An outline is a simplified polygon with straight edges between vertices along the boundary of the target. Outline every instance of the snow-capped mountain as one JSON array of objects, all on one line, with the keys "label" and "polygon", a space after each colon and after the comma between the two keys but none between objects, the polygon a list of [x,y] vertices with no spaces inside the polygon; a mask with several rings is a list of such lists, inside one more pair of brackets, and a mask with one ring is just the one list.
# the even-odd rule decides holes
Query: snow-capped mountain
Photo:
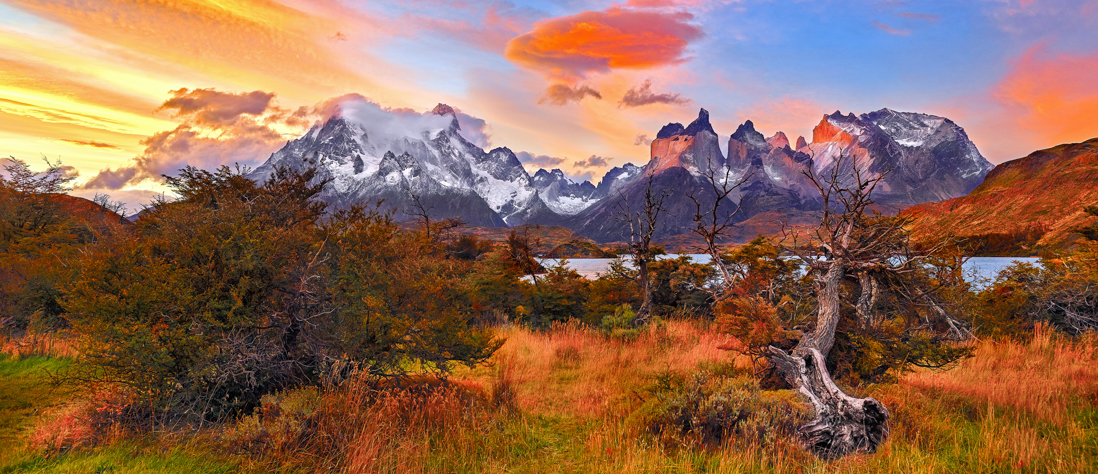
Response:
[{"label": "snow-capped mountain", "polygon": [[875,191],[875,201],[896,207],[963,196],[977,186],[992,167],[980,154],[961,127],[943,117],[885,109],[861,115],[835,113],[824,117],[814,130],[811,144],[799,136],[793,149],[787,136],[779,131],[767,138],[748,119],[728,139],[727,155],[723,154],[705,108],[687,127],[675,122],[661,128],[650,149],[650,161],[644,167],[628,164],[608,170],[599,183],[571,181],[560,169],[539,170],[531,176],[511,149],[501,147],[487,151],[463,137],[458,112],[442,103],[427,113],[382,109],[371,102],[342,103],[339,112],[283,147],[252,173],[254,178],[265,179],[278,164],[299,167],[314,163],[323,178],[332,180],[322,198],[338,207],[383,199],[385,208],[406,212],[414,195],[438,217],[457,217],[477,226],[502,226],[529,223],[566,225],[583,235],[602,241],[627,240],[627,225],[619,218],[623,208],[640,210],[647,182],[667,196],[665,218],[658,224],[658,238],[689,232],[695,211],[692,198],[711,199],[713,191],[708,175],[745,183],[733,193],[721,213],[739,209],[735,219],[744,220],[763,213],[807,212],[818,208],[821,200],[807,175],[827,176],[837,163],[856,163],[862,172],[885,176]]},{"label": "snow-capped mountain", "polygon": [[[707,174],[734,182],[744,179],[744,184],[729,196],[730,203],[720,212],[731,212],[740,207],[735,219],[742,221],[767,212],[783,213],[811,211],[821,206],[818,191],[807,176],[812,173],[825,179],[838,163],[855,163],[867,176],[885,175],[873,194],[878,203],[898,207],[965,195],[979,184],[992,166],[978,151],[963,129],[948,119],[925,114],[898,112],[886,109],[857,116],[838,113],[826,115],[814,131],[812,144],[799,136],[794,150],[784,132],[777,132],[768,139],[748,119],[729,137],[727,157],[716,146],[716,133],[710,124],[708,111],[701,109],[697,119],[688,126],[673,122],[662,128],[651,146],[651,160],[644,169],[657,193],[665,194],[666,213],[656,232],[659,238],[687,232],[692,228],[694,209],[692,196],[704,201],[713,199]],[[618,223],[622,208],[641,209],[648,180],[632,178],[609,199],[605,198],[565,221],[578,232],[600,241],[624,240],[629,238],[627,228]]]},{"label": "snow-capped mountain", "polygon": [[904,205],[943,200],[965,195],[981,183],[984,177],[993,167],[980,153],[962,128],[947,118],[925,114],[893,111],[888,108],[856,116],[852,113],[844,116],[839,112],[824,116],[813,132],[813,142],[800,150],[812,157],[814,170],[817,174],[826,175],[840,156],[854,159],[862,171],[885,176],[875,192],[875,198],[878,202]]},{"label": "snow-capped mountain", "polygon": [[529,222],[555,222],[562,215],[574,214],[589,205],[596,188],[590,183],[575,184],[560,175],[564,182],[537,184],[510,149],[503,147],[486,151],[468,141],[462,134],[456,111],[441,103],[428,114],[382,111],[374,103],[344,103],[339,113],[313,128],[301,138],[289,142],[254,171],[253,177],[265,179],[276,165],[302,166],[314,162],[323,178],[332,179],[322,198],[338,206],[383,200],[385,208],[405,210],[413,194],[441,217],[458,217],[473,225],[492,226],[514,225]]}]

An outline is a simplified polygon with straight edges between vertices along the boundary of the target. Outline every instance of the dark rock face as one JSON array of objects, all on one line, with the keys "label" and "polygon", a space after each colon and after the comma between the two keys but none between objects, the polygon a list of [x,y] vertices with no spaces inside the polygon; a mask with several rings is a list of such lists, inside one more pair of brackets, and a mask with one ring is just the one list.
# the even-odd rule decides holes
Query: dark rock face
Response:
[{"label": "dark rock face", "polygon": [[709,113],[704,109],[700,109],[698,117],[689,126],[684,128],[679,124],[668,124],[651,144],[651,160],[645,168],[647,174],[658,174],[669,168],[682,167],[701,175],[724,165],[724,157],[719,147],[716,134],[709,121]]},{"label": "dark rock face", "polygon": [[597,186],[594,195],[595,198],[602,199],[612,195],[616,195],[617,191],[642,174],[645,169],[631,163],[627,163],[620,167],[614,167],[606,173]]},{"label": "dark rock face", "polygon": [[[601,200],[582,212],[568,219],[564,223],[578,233],[599,242],[629,241],[630,237],[628,224],[622,220],[621,209],[627,208],[635,212],[643,210],[644,194],[650,178],[653,190],[657,193],[667,192],[667,196],[664,201],[665,211],[657,224],[655,235],[659,238],[689,232],[694,225],[692,219],[695,209],[689,193],[696,193],[700,199],[712,200],[712,194],[703,178],[681,167],[673,167],[655,175],[642,174],[613,195]],[[735,209],[734,203],[722,208],[722,212],[730,212]]]}]

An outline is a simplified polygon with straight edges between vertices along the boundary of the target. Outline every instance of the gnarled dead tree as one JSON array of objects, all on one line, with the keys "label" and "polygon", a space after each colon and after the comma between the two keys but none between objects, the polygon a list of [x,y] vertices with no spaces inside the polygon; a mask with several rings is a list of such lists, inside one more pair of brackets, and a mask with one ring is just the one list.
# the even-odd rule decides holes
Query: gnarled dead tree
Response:
[{"label": "gnarled dead tree", "polygon": [[653,303],[653,293],[649,268],[649,264],[656,255],[656,249],[653,243],[653,239],[660,215],[665,211],[664,202],[669,194],[666,190],[658,193],[653,190],[654,175],[650,174],[647,178],[642,209],[634,211],[630,207],[628,200],[623,195],[619,200],[615,214],[617,219],[627,223],[630,231],[630,241],[628,249],[637,270],[636,280],[641,289],[643,296],[643,301],[633,320],[633,325],[641,325],[647,322],[650,317]]},{"label": "gnarled dead tree", "polygon": [[[818,307],[814,325],[790,352],[772,346],[768,348],[771,363],[780,370],[786,381],[809,400],[816,412],[815,418],[798,432],[803,447],[825,458],[834,458],[857,452],[872,453],[887,436],[889,412],[880,402],[872,398],[855,398],[846,394],[836,386],[826,367],[827,357],[834,343],[840,320],[841,288],[844,278],[856,278],[859,294],[854,307],[859,326],[866,330],[880,324],[876,308],[882,280],[903,281],[905,275],[913,274],[939,249],[935,248],[918,249],[910,245],[904,219],[884,216],[870,210],[873,192],[885,174],[871,174],[858,167],[856,160],[843,155],[836,161],[829,175],[822,179],[814,174],[805,172],[822,197],[822,214],[820,223],[810,234],[811,242],[799,246],[796,235],[792,235],[793,245],[786,249],[804,263],[813,276]],[[930,291],[920,290],[909,294],[908,299],[934,303]],[[938,305],[934,306],[961,336],[954,319]]]}]

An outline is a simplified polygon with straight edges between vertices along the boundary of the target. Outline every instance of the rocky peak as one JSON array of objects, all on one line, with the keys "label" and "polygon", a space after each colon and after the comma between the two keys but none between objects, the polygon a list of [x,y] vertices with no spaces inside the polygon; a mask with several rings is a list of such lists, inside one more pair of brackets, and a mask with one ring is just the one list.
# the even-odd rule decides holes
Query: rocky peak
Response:
[{"label": "rocky peak", "polygon": [[657,135],[656,139],[661,139],[670,138],[676,136],[694,136],[703,131],[707,131],[715,136],[716,134],[709,120],[709,112],[705,109],[701,107],[698,117],[685,128],[681,123],[670,123],[661,128]]},{"label": "rocky peak", "polygon": [[707,110],[703,108],[700,108],[698,116],[691,124],[687,126],[683,133],[684,135],[694,136],[703,131],[707,131],[713,135],[717,135],[709,121],[709,114]]},{"label": "rocky peak", "polygon": [[538,187],[543,187],[555,182],[563,181],[571,183],[561,169],[553,169],[550,171],[543,169],[539,169],[532,178],[533,184]]},{"label": "rocky peak", "polygon": [[771,147],[778,148],[783,148],[791,146],[788,137],[783,133],[785,132],[777,131],[773,136],[766,139],[766,141]]},{"label": "rocky peak", "polygon": [[807,142],[803,136],[798,136],[796,143],[796,150],[800,150],[808,146]]},{"label": "rocky peak", "polygon": [[676,123],[670,123],[661,128],[661,129],[657,134],[657,139],[664,139],[683,134],[685,129],[681,123],[674,122]]},{"label": "rocky peak", "polygon": [[732,134],[731,139],[747,144],[754,148],[761,149],[766,149],[770,147],[765,137],[759,132],[755,130],[752,120],[747,120],[737,128],[737,130]]},{"label": "rocky peak", "polygon": [[378,175],[385,176],[395,172],[401,172],[410,171],[405,175],[408,177],[416,177],[420,175],[422,169],[418,161],[408,153],[406,152],[396,156],[392,151],[387,151],[380,162]]},{"label": "rocky peak", "polygon": [[450,106],[446,104],[440,103],[433,108],[431,112],[435,115],[443,116],[447,116],[447,115],[456,117],[456,111]]},{"label": "rocky peak", "polygon": [[858,118],[851,113],[849,116],[844,116],[837,110],[833,115],[825,115],[817,126],[813,130],[813,143],[838,142],[844,145],[850,145],[853,141],[853,136],[845,130],[851,128]]}]

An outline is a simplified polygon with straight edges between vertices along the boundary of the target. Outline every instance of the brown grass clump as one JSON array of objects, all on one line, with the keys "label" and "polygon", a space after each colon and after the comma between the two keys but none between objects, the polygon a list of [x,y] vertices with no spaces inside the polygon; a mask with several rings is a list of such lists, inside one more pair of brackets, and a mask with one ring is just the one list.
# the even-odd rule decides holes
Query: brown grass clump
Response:
[{"label": "brown grass clump", "polygon": [[[609,337],[597,330],[574,323],[554,325],[550,331],[541,333],[515,327],[502,330],[500,336],[507,341],[493,358],[494,363],[505,365],[520,409],[537,413],[565,413],[587,417],[597,417],[620,411],[636,401],[636,391],[650,382],[653,375],[660,372],[691,373],[701,365],[727,363],[731,360],[730,353],[716,348],[729,340],[729,336],[717,334],[698,322],[679,320],[654,325],[628,339]],[[464,375],[468,378],[485,378],[482,372]]]},{"label": "brown grass clump", "polygon": [[35,426],[29,439],[29,447],[49,457],[61,454],[79,448],[88,448],[105,445],[131,436],[147,429],[151,417],[148,412],[137,409],[132,399],[118,391],[103,389],[93,391],[91,396],[65,404],[45,415]]},{"label": "brown grass clump", "polygon": [[309,388],[264,398],[262,407],[253,415],[243,418],[222,436],[225,445],[234,452],[248,455],[270,468],[358,473],[389,472],[415,473],[432,471],[424,464],[433,447],[443,442],[460,449],[473,447],[480,443],[476,436],[494,424],[495,411],[479,387],[467,384],[445,383],[436,379],[423,379],[400,385],[390,384],[380,388],[375,384],[353,379],[342,386],[321,390]]},{"label": "brown grass clump", "polygon": [[1081,400],[1098,401],[1098,346],[1094,337],[1086,337],[1075,340],[1059,337],[1046,325],[1037,327],[1033,339],[1028,343],[986,341],[976,345],[974,357],[964,360],[958,369],[940,372],[923,372],[908,376],[905,383],[917,387],[966,395],[996,406],[1011,407],[1044,421],[1063,427],[1073,424]]}]

